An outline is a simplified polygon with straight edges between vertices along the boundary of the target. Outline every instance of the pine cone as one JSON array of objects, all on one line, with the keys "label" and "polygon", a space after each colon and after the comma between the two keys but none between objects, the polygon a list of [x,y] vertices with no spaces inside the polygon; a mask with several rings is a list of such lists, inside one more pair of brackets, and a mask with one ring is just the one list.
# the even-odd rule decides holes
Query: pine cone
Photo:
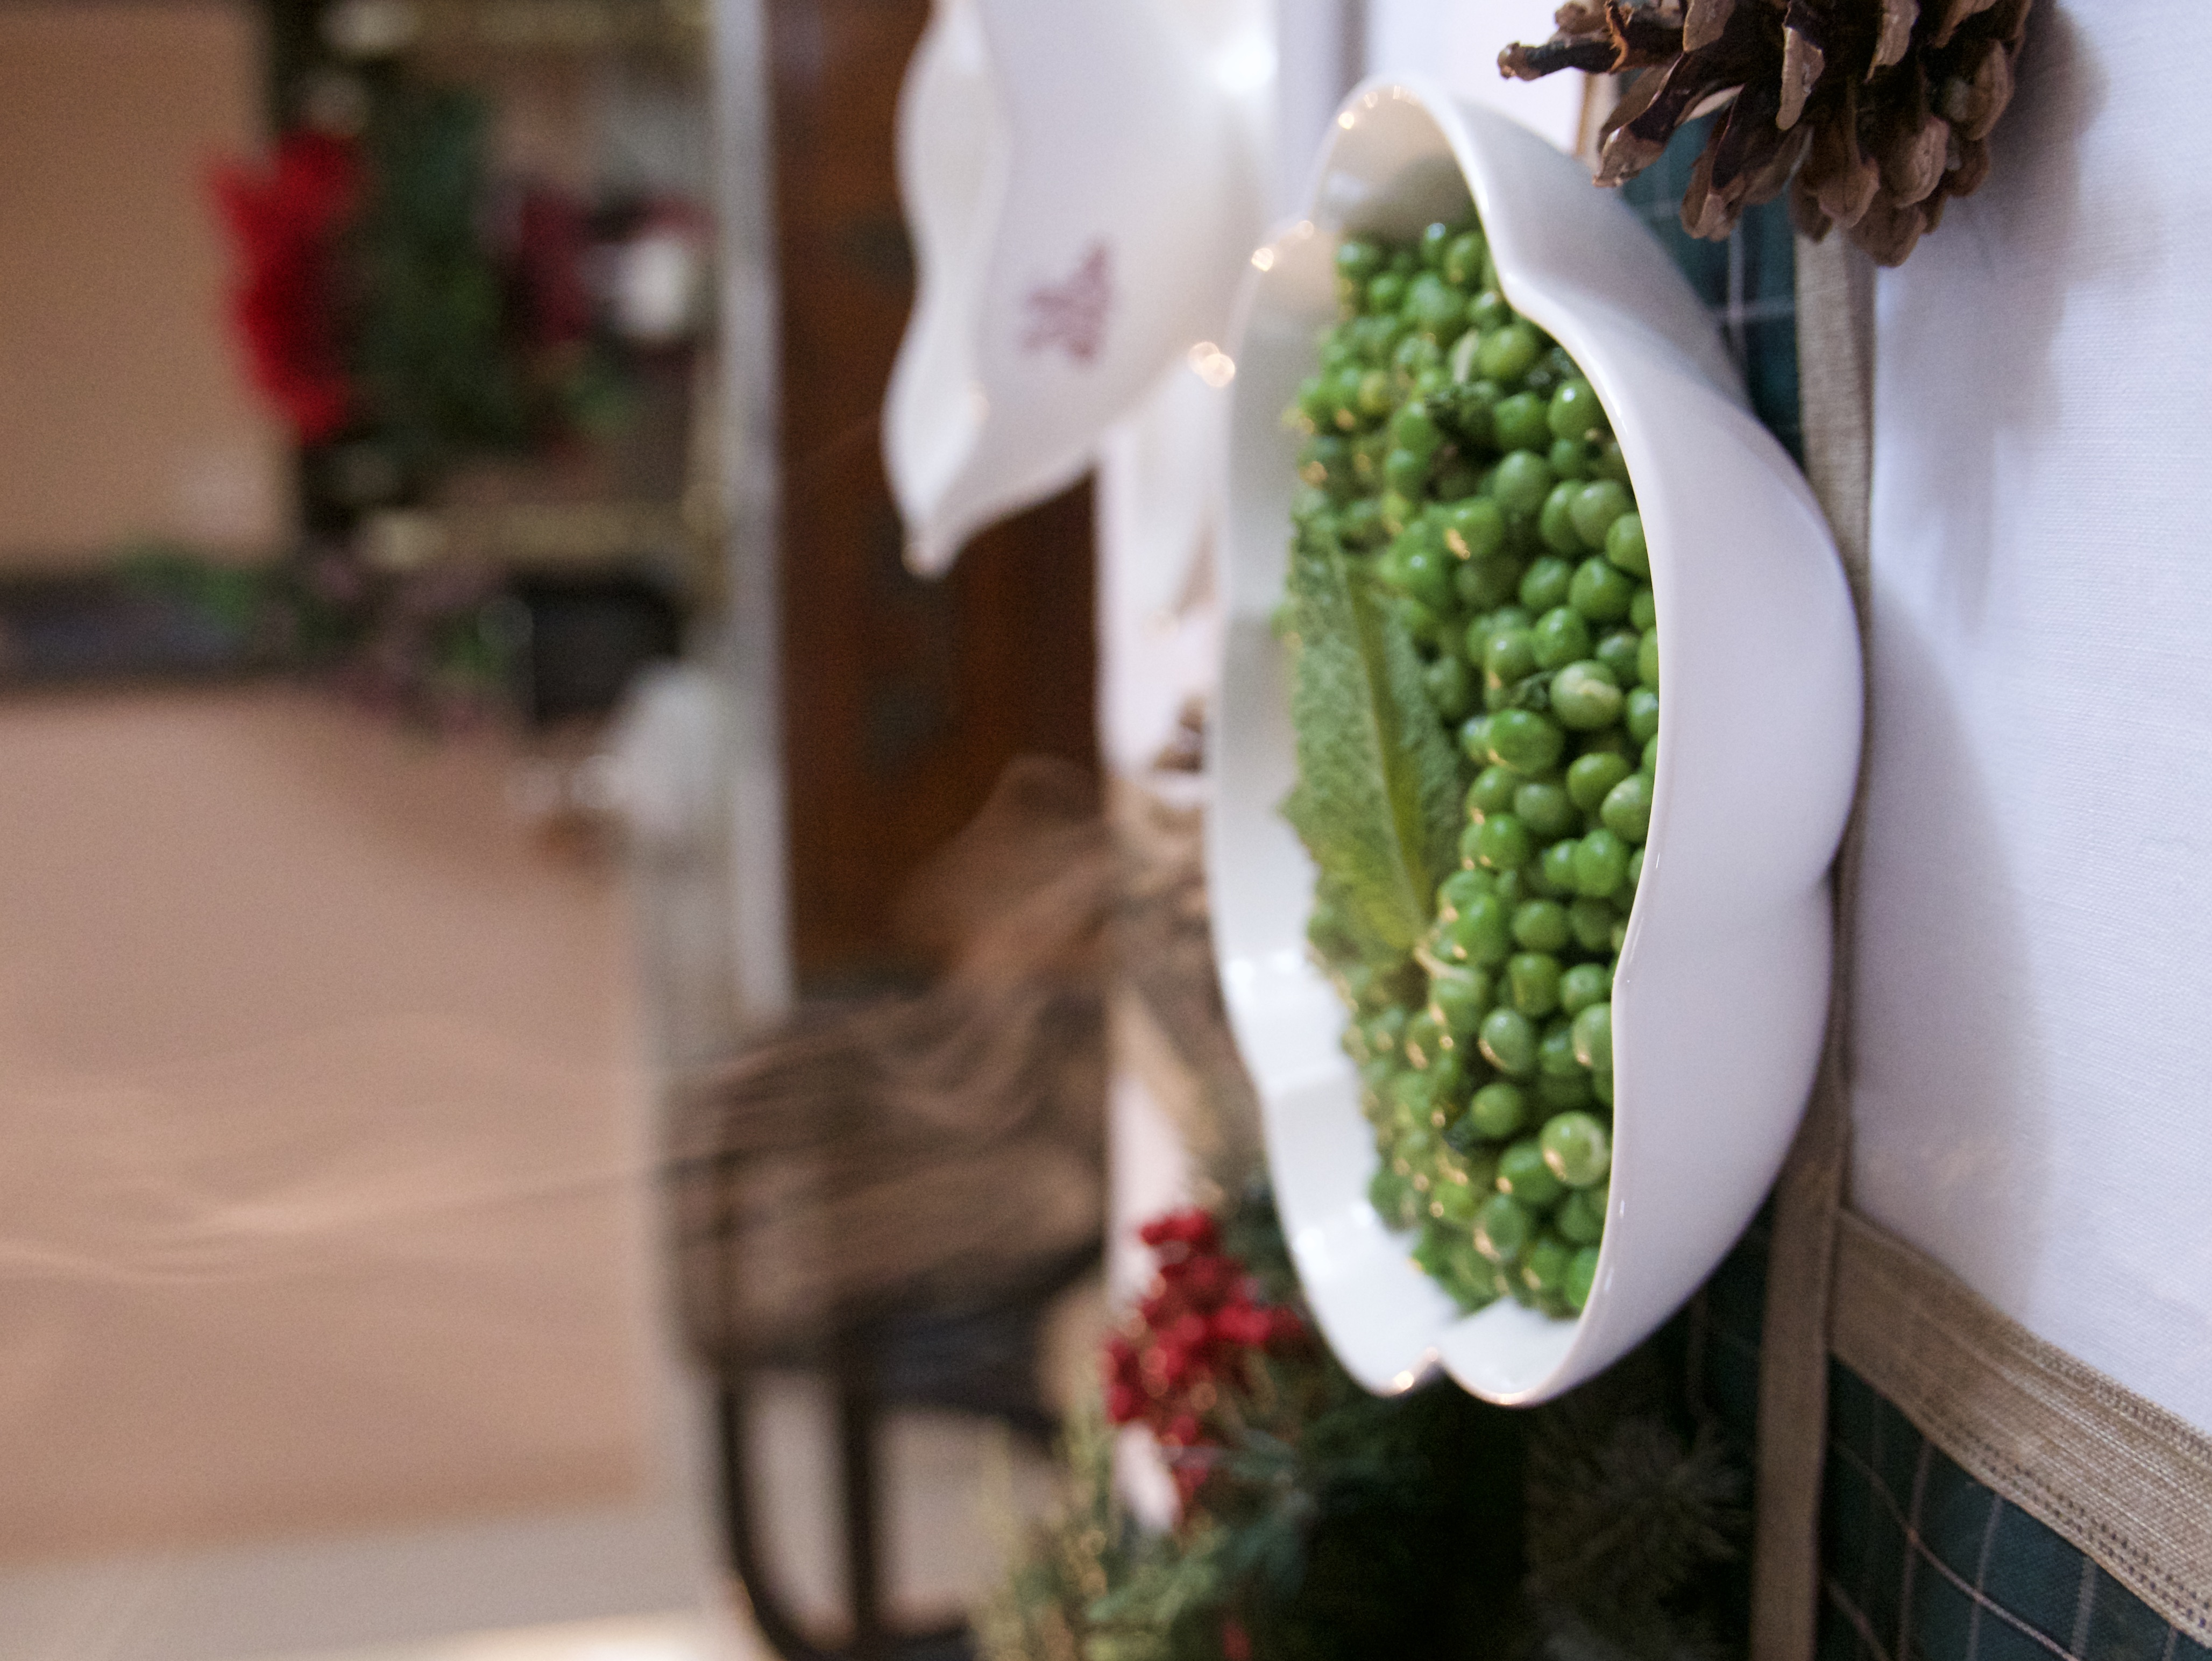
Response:
[{"label": "pine cone", "polygon": [[1923,233],[1936,227],[1947,198],[1972,192],[1989,173],[1987,136],[2009,101],[2029,0],[1571,0],[1555,14],[1556,35],[1540,45],[1509,45],[1499,57],[1502,74],[1530,80],[1570,67],[1601,74],[1640,70],[1606,124],[1596,182],[1616,185],[1656,160],[1679,126],[1713,100],[1729,100],[1694,169],[1680,209],[1684,228],[1701,238],[1725,238],[1747,205],[1771,199],[1790,184],[1793,219],[1815,241],[1837,225],[1881,264],[1901,264]]}]

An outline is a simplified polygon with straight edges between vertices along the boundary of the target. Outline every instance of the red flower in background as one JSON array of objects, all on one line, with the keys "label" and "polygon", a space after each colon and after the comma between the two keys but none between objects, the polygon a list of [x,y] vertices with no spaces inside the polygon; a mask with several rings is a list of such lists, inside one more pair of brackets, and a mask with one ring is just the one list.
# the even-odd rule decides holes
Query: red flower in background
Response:
[{"label": "red flower in background", "polygon": [[1220,1447],[1221,1411],[1249,1385],[1254,1357],[1304,1346],[1309,1337],[1305,1322],[1291,1306],[1259,1303],[1256,1286],[1243,1263],[1221,1251],[1217,1224],[1205,1210],[1193,1209],[1163,1215],[1143,1227],[1139,1238],[1159,1256],[1159,1277],[1128,1328],[1109,1339],[1106,1355],[1108,1417],[1115,1424],[1145,1423],[1162,1443],[1186,1506],[1207,1477],[1210,1462],[1203,1450]]},{"label": "red flower in background", "polygon": [[343,427],[354,404],[354,391],[342,358],[336,278],[336,249],[360,196],[362,170],[356,147],[349,140],[312,130],[285,134],[267,172],[233,165],[218,170],[212,186],[238,249],[242,271],[233,298],[233,318],[247,348],[254,379],[306,443],[327,439]]}]

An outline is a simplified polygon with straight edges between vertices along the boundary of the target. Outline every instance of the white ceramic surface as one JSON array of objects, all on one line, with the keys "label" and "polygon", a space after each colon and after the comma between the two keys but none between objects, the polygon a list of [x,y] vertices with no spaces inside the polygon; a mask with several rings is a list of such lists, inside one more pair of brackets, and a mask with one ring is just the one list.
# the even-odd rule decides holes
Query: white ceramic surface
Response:
[{"label": "white ceramic surface", "polygon": [[[1231,1019],[1264,1104],[1270,1161],[1292,1250],[1324,1332],[1354,1376],[1378,1391],[1408,1387],[1438,1361],[1468,1390],[1500,1403],[1534,1403],[1595,1374],[1654,1331],[1709,1275],[1762,1203],[1799,1119],[1821,1046],[1830,961],[1829,867],[1851,795],[1860,735],[1861,688],[1855,621],[1827,528],[1796,467],[1750,415],[1712,323],[1657,244],[1613,194],[1593,189],[1582,167],[1508,120],[1410,82],[1375,82],[1347,100],[1316,173],[1310,214],[1259,252],[1239,311],[1222,578],[1228,615],[1214,741],[1216,803],[1207,847],[1216,940]],[[1467,1318],[1407,1258],[1408,1240],[1385,1228],[1364,1197],[1376,1159],[1340,1039],[1346,1015],[1304,948],[1312,868],[1276,808],[1295,778],[1285,662],[1267,627],[1284,581],[1296,441],[1278,419],[1314,361],[1314,336],[1334,315],[1332,255],[1341,231],[1408,235],[1462,209],[1472,192],[1509,302],[1564,344],[1594,384],[1625,452],[1647,530],[1663,664],[1660,757],[1645,865],[1613,991],[1616,1153],[1596,1287],[1579,1319],[1553,1321],[1505,1300]]]},{"label": "white ceramic surface", "polygon": [[1224,333],[1243,260],[1261,233],[1261,152],[1274,65],[1270,9],[1261,0],[940,0],[909,70],[898,118],[898,176],[920,264],[917,301],[885,400],[884,454],[915,570],[942,572],[976,530],[1066,486],[1087,467],[1103,429],[1133,408],[1173,361]]}]

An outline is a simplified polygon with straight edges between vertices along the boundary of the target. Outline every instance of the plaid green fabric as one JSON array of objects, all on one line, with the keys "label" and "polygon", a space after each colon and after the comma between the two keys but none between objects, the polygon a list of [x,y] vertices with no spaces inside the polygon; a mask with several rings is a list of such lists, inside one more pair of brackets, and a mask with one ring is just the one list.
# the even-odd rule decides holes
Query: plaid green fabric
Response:
[{"label": "plaid green fabric", "polygon": [[1680,226],[1679,203],[1712,120],[1710,117],[1681,130],[1658,160],[1621,187],[1622,195],[1650,225],[1699,296],[1713,312],[1729,349],[1744,375],[1754,412],[1797,458],[1803,459],[1795,325],[1794,237],[1784,202],[1778,200],[1747,209],[1735,232],[1723,243],[1692,239]]},{"label": "plaid green fabric", "polygon": [[1850,1368],[1836,1361],[1831,1367],[1830,1437],[1824,1496],[1824,1603],[1819,1661],[2212,1661],[2212,1652],[2180,1634],[2071,1544],[1964,1472]]}]

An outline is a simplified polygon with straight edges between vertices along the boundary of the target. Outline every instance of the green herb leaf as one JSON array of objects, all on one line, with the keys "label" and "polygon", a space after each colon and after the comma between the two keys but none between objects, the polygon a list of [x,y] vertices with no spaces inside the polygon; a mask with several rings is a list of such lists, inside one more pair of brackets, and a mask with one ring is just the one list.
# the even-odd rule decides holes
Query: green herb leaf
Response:
[{"label": "green herb leaf", "polygon": [[1304,527],[1292,548],[1289,585],[1289,629],[1297,658],[1291,709],[1300,779],[1281,809],[1319,867],[1321,884],[1370,955],[1402,958],[1431,919],[1436,887],[1454,861],[1460,811],[1459,763],[1430,698],[1413,639],[1382,594],[1325,528]]}]

